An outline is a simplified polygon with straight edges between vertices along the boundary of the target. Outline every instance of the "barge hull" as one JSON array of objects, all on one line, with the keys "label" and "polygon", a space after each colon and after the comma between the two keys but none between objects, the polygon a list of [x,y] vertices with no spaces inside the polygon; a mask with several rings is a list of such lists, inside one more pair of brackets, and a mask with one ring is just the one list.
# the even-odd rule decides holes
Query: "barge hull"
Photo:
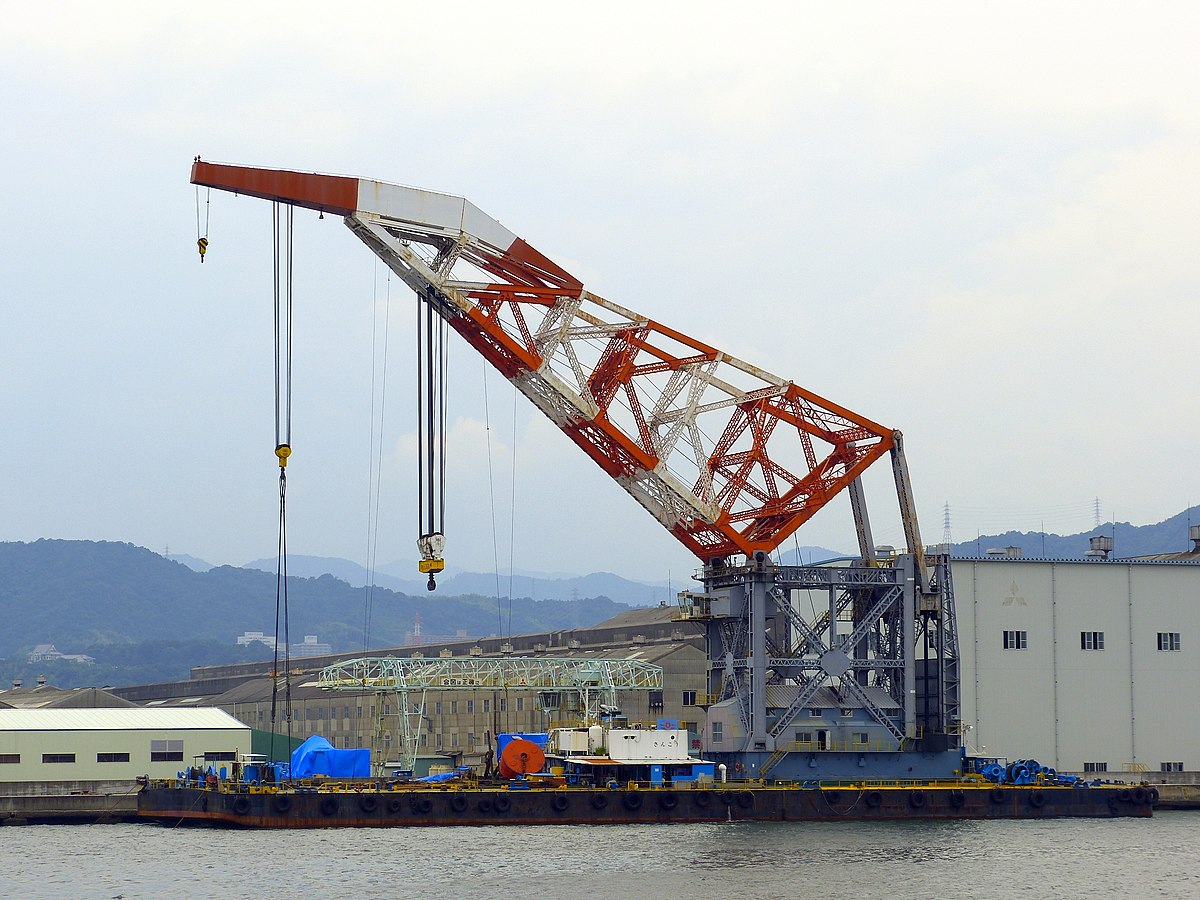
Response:
[{"label": "barge hull", "polygon": [[698,823],[745,821],[840,821],[849,820],[1105,818],[1150,816],[1155,798],[1153,788],[1087,787],[964,786],[803,788],[762,786],[707,790],[570,788],[517,790],[472,788],[453,790],[286,791],[247,793],[189,787],[147,787],[138,797],[138,818],[166,824],[250,828],[407,827],[466,825],[507,825]]}]

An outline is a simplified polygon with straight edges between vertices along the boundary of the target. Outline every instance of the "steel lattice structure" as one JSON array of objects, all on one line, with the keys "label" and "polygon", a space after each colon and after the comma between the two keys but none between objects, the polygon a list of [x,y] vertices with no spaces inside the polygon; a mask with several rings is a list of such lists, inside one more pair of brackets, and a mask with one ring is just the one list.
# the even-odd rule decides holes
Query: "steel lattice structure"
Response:
[{"label": "steel lattice structure", "polygon": [[661,667],[634,659],[580,658],[465,657],[421,658],[372,657],[347,660],[322,669],[315,683],[322,689],[367,691],[458,690],[478,688],[571,691],[627,691],[662,690],[664,673]]},{"label": "steel lattice structure", "polygon": [[[517,690],[537,691],[541,694],[576,694],[579,710],[586,721],[596,721],[600,703],[618,707],[618,692],[661,690],[663,686],[663,668],[634,659],[610,658],[439,657],[435,658],[366,657],[343,661],[322,669],[314,683],[319,688],[335,691],[371,692],[379,696],[394,695],[401,734],[401,766],[410,770],[415,762],[425,709],[426,691]],[[377,702],[373,761],[381,775],[386,752],[383,704]],[[421,694],[420,702],[414,705],[409,696],[415,691]]]},{"label": "steel lattice structure", "polygon": [[584,451],[701,560],[760,550],[770,552],[893,445],[893,432],[814,393],[584,289],[579,280],[463,198],[364,179],[195,162],[192,182],[341,215],[352,231]]}]

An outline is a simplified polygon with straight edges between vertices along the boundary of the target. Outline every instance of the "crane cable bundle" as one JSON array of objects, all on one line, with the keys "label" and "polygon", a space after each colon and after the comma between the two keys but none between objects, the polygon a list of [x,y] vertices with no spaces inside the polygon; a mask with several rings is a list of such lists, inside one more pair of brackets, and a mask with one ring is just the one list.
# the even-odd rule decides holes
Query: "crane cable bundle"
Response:
[{"label": "crane cable bundle", "polygon": [[[284,690],[284,717],[290,749],[292,734],[292,713],[290,671],[290,631],[288,599],[286,525],[286,467],[291,451],[292,335],[293,291],[293,236],[294,206],[286,203],[285,233],[281,242],[279,204],[272,204],[275,379],[275,453],[279,468],[279,512],[277,585],[274,654],[271,711],[271,733],[274,740],[281,670]],[[283,665],[280,669],[280,638],[282,634]]]}]

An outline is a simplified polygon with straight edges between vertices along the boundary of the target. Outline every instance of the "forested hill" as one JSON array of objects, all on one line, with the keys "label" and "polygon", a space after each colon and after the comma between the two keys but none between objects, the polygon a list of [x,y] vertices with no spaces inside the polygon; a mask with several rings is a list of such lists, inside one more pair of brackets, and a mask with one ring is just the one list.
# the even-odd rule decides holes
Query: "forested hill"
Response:
[{"label": "forested hill", "polygon": [[1125,558],[1179,552],[1191,549],[1191,542],[1188,538],[1188,525],[1200,524],[1200,505],[1183,511],[1159,523],[1138,526],[1127,523],[1106,523],[1087,531],[1072,535],[1045,534],[1041,532],[1011,532],[981,536],[977,539],[953,544],[954,555],[962,557],[984,556],[988,549],[1013,546],[1021,548],[1023,558],[1066,559],[1082,559],[1089,548],[1089,537],[1102,535],[1114,538],[1112,558]]},{"label": "forested hill", "polygon": [[[0,657],[24,657],[36,644],[51,643],[62,653],[84,653],[98,645],[149,641],[208,640],[230,645],[245,631],[275,632],[276,575],[261,571],[221,566],[201,573],[146,549],[125,543],[51,540],[28,543],[0,543],[0,613],[6,626],[0,633]],[[369,644],[373,647],[402,645],[419,612],[422,634],[454,636],[461,628],[471,637],[591,626],[630,607],[605,597],[538,601],[515,599],[498,611],[496,597],[436,593],[414,596],[376,587],[371,594]],[[363,647],[367,592],[331,576],[289,579],[290,634],[294,643],[313,633],[338,652]]]}]

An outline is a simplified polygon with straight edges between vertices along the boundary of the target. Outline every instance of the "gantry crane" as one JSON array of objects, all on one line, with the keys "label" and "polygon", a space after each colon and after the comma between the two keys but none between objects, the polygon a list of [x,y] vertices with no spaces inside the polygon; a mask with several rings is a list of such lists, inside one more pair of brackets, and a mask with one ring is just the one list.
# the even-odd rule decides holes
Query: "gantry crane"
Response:
[{"label": "gantry crane", "polygon": [[[635,659],[613,658],[497,657],[417,657],[410,658],[366,657],[342,661],[322,669],[314,683],[325,690],[375,694],[377,698],[372,759],[378,776],[383,774],[388,755],[385,708],[394,702],[401,740],[398,758],[402,768],[412,770],[416,761],[426,708],[425,695],[428,691],[494,690],[537,691],[542,710],[549,716],[552,712],[566,710],[585,723],[598,722],[602,708],[617,709],[621,693],[663,690],[663,668]],[[413,703],[411,694],[420,694],[419,702]]]},{"label": "gantry crane", "polygon": [[[941,775],[958,745],[958,649],[948,555],[926,552],[921,542],[901,434],[685,334],[586,290],[581,281],[464,198],[366,179],[209,163],[196,158],[192,183],[343,217],[345,225],[417,294],[418,300],[469,343],[701,561],[702,592],[685,592],[680,599],[683,614],[705,623],[709,673],[707,751],[748,775],[783,777]],[[783,541],[844,489],[850,497],[862,558],[847,566],[780,567],[770,557]],[[880,558],[873,544],[860,475],[884,455],[890,455],[907,548]],[[818,610],[813,591],[825,596]]]}]

